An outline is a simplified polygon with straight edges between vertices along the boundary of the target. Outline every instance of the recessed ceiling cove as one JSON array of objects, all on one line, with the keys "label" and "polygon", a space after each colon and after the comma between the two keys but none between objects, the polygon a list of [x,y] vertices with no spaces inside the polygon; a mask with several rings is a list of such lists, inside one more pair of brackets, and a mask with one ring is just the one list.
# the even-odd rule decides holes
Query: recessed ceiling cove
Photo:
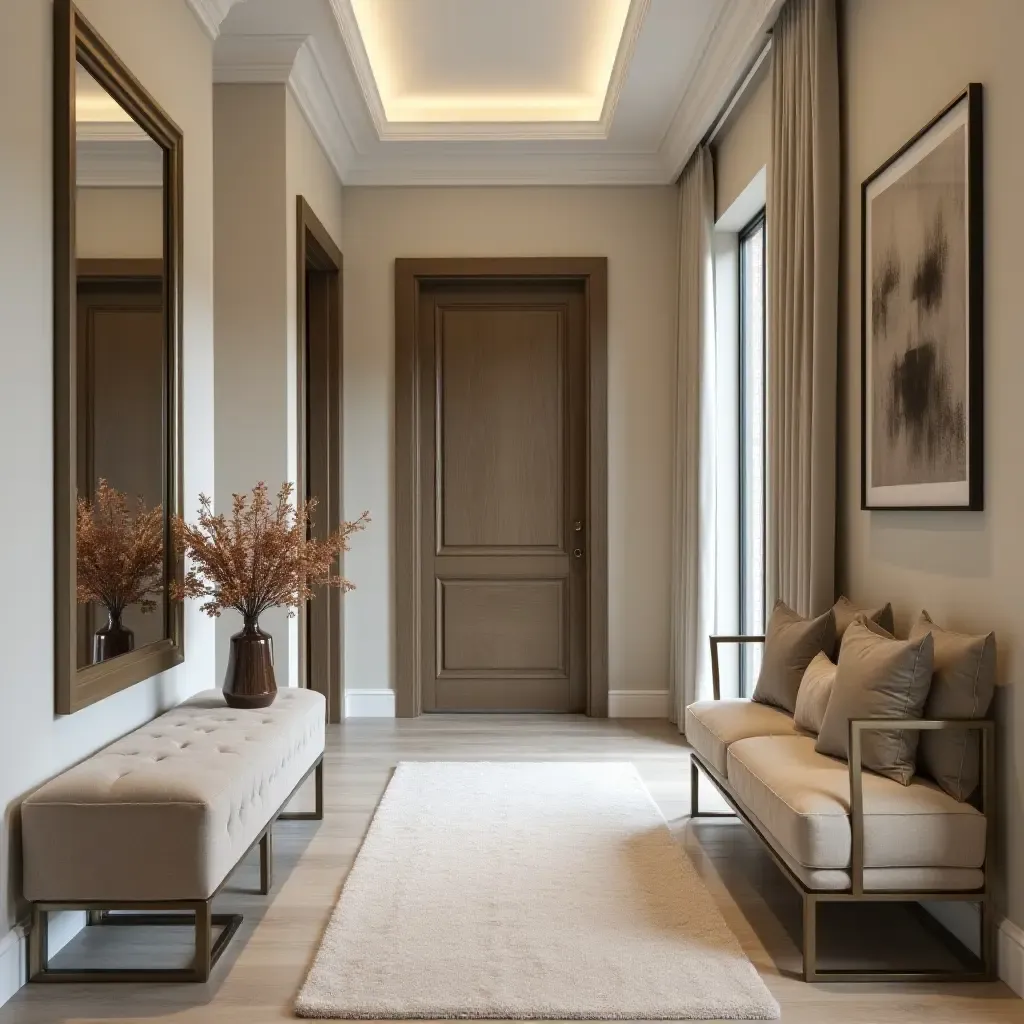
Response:
[{"label": "recessed ceiling cove", "polygon": [[215,41],[214,70],[216,83],[285,82],[345,185],[659,185],[673,181],[763,45],[782,0],[187,0]]},{"label": "recessed ceiling cove", "polygon": [[[390,123],[463,123],[600,122],[607,108],[614,104],[615,92],[610,90],[618,56],[621,74],[649,3],[645,0],[453,0],[343,0],[351,5],[362,47],[385,118]],[[631,36],[623,35],[632,7]]]}]

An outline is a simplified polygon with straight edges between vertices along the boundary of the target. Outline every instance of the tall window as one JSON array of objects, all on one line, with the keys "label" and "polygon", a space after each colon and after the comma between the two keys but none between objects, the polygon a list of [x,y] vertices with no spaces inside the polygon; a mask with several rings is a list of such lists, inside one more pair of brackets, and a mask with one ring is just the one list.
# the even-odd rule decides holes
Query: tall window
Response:
[{"label": "tall window", "polygon": [[[739,421],[738,425],[739,505],[739,577],[738,584],[740,633],[761,634],[765,626],[765,395],[766,365],[765,266],[765,215],[763,209],[741,232],[739,238]],[[759,670],[761,657],[760,644],[741,644],[740,667],[740,693],[750,695]]]}]

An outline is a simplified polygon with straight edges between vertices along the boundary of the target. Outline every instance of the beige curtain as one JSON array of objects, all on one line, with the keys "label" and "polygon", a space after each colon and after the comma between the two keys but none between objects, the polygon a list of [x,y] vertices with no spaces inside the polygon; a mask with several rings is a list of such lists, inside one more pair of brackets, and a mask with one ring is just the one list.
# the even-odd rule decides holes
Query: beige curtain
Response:
[{"label": "beige curtain", "polygon": [[715,518],[713,400],[715,385],[713,234],[714,204],[713,166],[710,151],[702,146],[693,156],[682,174],[679,197],[678,298],[672,542],[672,639],[670,672],[672,721],[682,724],[686,705],[710,693],[708,638],[714,627]]},{"label": "beige curtain", "polygon": [[780,597],[802,614],[819,613],[834,601],[838,272],[840,203],[838,71],[835,0],[787,0],[773,31],[772,114],[767,214],[768,372],[768,410],[767,607]]}]

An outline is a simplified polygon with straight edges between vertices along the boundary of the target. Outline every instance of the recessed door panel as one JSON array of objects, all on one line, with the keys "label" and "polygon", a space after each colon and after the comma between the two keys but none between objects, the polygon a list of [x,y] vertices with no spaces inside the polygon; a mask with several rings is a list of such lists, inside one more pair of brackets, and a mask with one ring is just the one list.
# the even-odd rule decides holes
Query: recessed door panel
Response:
[{"label": "recessed door panel", "polygon": [[499,677],[506,675],[567,675],[565,642],[568,608],[565,581],[561,579],[477,579],[445,580],[438,580],[438,676],[473,675]]},{"label": "recessed door panel", "polygon": [[443,308],[438,332],[437,451],[439,492],[437,533],[441,552],[493,550],[560,549],[564,531],[564,429],[566,415],[564,317],[561,309],[483,308]]}]

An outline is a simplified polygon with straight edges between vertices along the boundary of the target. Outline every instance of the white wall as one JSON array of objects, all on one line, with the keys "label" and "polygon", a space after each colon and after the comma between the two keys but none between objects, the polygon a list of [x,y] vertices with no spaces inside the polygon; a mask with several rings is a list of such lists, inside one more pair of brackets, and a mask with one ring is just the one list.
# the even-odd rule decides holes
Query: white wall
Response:
[{"label": "white wall", "polygon": [[[1021,696],[1024,644],[1020,599],[1024,568],[1021,516],[1024,505],[1024,444],[1020,396],[1024,388],[1019,302],[1024,211],[1020,182],[1024,153],[1020,109],[1024,78],[1019,42],[1024,32],[1024,5],[1018,0],[899,0],[845,0],[840,26],[845,71],[844,206],[845,226],[841,352],[839,582],[859,604],[891,600],[904,630],[923,605],[941,623],[970,632],[996,630],[999,652],[997,705],[1003,810],[999,851],[1005,883],[1004,906],[1012,922],[1024,926],[1024,702]],[[985,362],[986,512],[980,513],[860,512],[860,183],[971,81],[985,85]]]},{"label": "white wall", "polygon": [[125,259],[163,258],[163,190],[158,188],[107,188],[79,187],[76,197],[76,253],[78,258]]},{"label": "white wall", "polygon": [[[0,590],[0,618],[11,641],[0,646],[0,879],[0,1002],[17,982],[23,947],[9,930],[23,914],[16,824],[20,799],[43,781],[193,692],[212,685],[213,629],[192,603],[186,613],[186,664],[68,717],[54,718],[53,596],[52,215],[51,144],[52,6],[39,0],[5,0],[0,35],[0,67],[17,88],[0,89],[0,239],[0,316],[0,437],[0,474],[8,499],[0,504],[0,569],[6,582]],[[184,480],[186,496],[213,489],[212,410],[212,46],[182,0],[148,0],[144,9],[115,0],[79,0],[79,7],[185,132],[184,370]]]},{"label": "white wall", "polygon": [[575,255],[609,257],[609,512],[610,690],[667,690],[670,611],[668,567],[675,327],[677,194],[675,188],[535,188],[345,189],[345,438],[344,497],[348,519],[369,507],[374,524],[354,540],[345,571],[359,588],[346,597],[346,688],[394,688],[394,593],[409,582],[393,578],[393,509],[394,263],[395,257]]}]

